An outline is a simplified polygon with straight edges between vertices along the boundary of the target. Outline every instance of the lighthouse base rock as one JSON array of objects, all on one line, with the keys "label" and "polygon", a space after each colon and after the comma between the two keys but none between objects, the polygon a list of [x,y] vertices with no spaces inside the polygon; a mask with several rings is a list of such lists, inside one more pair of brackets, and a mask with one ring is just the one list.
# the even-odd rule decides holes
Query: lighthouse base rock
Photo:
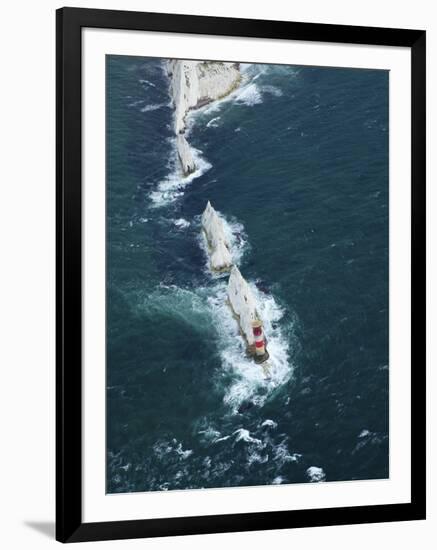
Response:
[{"label": "lighthouse base rock", "polygon": [[249,286],[237,267],[233,265],[230,275],[228,285],[228,298],[233,311],[238,318],[241,330],[249,346],[254,345],[255,341],[253,333],[252,323],[258,319],[255,299]]}]

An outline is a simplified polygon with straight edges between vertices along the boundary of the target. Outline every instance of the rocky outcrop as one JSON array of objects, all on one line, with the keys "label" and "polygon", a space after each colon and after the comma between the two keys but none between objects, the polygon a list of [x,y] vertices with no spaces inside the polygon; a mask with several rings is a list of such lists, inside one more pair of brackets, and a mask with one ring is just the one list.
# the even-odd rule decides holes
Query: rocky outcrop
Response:
[{"label": "rocky outcrop", "polygon": [[209,257],[212,270],[221,272],[230,270],[230,274],[227,288],[228,302],[238,322],[240,330],[246,342],[246,355],[262,366],[265,378],[269,380],[271,376],[268,362],[269,354],[266,348],[266,341],[263,331],[263,324],[258,313],[255,298],[250,287],[237,268],[233,263],[231,242],[227,236],[231,231],[225,231],[224,221],[208,201],[207,205],[201,217],[202,228],[206,238]]},{"label": "rocky outcrop", "polygon": [[180,162],[184,175],[186,176],[192,173],[196,170],[196,167],[192,152],[190,148],[188,143],[183,134],[178,134],[176,139],[177,151]]},{"label": "rocky outcrop", "polygon": [[[170,60],[167,64],[167,69],[170,79],[170,95],[175,110],[174,131],[177,136],[184,133],[186,128],[186,116],[188,111],[202,106],[225,96],[238,86],[241,77],[238,64],[233,63],[179,60]],[[186,141],[178,140],[177,144],[178,150],[178,155],[181,160],[181,165],[185,175],[193,171],[194,160],[192,164],[187,157],[185,145],[188,145]]]},{"label": "rocky outcrop", "polygon": [[197,70],[196,67],[198,63],[194,61],[174,60],[168,61],[168,70],[170,78],[170,94],[175,111],[174,130],[176,134],[178,134],[185,131],[185,119],[186,113],[198,103],[199,86]]},{"label": "rocky outcrop", "polygon": [[223,221],[208,200],[207,205],[202,215],[201,224],[207,240],[210,259],[211,268],[216,271],[224,271],[229,270],[232,266],[232,256],[230,250],[230,244],[225,234],[223,225]]},{"label": "rocky outcrop", "polygon": [[239,84],[241,80],[241,75],[239,69],[239,65],[236,63],[212,62],[202,62],[197,65],[198,80],[199,84],[198,95],[198,102],[199,106],[224,97],[233,91]]},{"label": "rocky outcrop", "polygon": [[232,63],[201,61],[170,60],[167,66],[170,79],[170,94],[175,110],[175,133],[178,134],[185,131],[185,119],[187,112],[191,109],[198,108],[215,100],[223,98],[239,85],[241,78],[238,64]]},{"label": "rocky outcrop", "polygon": [[228,282],[228,299],[234,313],[238,318],[240,328],[247,342],[248,346],[253,346],[255,342],[253,331],[252,323],[259,318],[257,312],[255,299],[251,290],[248,284],[241,274],[237,267],[233,265]]}]

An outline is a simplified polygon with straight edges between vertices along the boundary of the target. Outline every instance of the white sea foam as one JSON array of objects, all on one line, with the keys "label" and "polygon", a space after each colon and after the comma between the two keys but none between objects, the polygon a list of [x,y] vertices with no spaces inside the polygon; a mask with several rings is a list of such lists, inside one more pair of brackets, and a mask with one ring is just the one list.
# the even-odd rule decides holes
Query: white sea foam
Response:
[{"label": "white sea foam", "polygon": [[211,168],[211,164],[201,156],[201,151],[191,148],[196,167],[195,171],[187,176],[184,176],[181,170],[179,162],[177,158],[175,140],[173,140],[173,157],[171,161],[171,172],[164,180],[159,183],[155,191],[151,191],[150,196],[154,207],[160,207],[165,206],[175,201],[184,194],[185,187],[191,183],[195,179],[202,175]]},{"label": "white sea foam", "polygon": [[227,302],[226,282],[220,280],[215,287],[208,300],[219,336],[218,345],[223,369],[231,375],[232,379],[225,392],[224,401],[236,413],[243,402],[250,401],[261,407],[273,390],[289,380],[292,375],[293,367],[288,357],[289,348],[287,332],[287,327],[281,328],[277,322],[283,317],[283,311],[273,297],[259,292],[253,284],[249,283],[256,300],[260,316],[264,324],[264,330],[267,341],[267,347],[270,357],[268,361],[270,368],[271,379],[266,381],[264,376],[263,369],[252,360],[246,356],[246,344],[239,330],[238,324]]},{"label": "white sea foam", "polygon": [[321,482],[325,481],[326,477],[326,475],[322,468],[315,466],[310,466],[306,471],[307,475],[310,480],[310,482]]},{"label": "white sea foam", "polygon": [[252,82],[247,85],[242,87],[239,92],[235,97],[235,102],[244,104],[248,106],[252,106],[257,104],[262,103],[262,96],[258,87],[255,83]]},{"label": "white sea foam", "polygon": [[231,248],[234,264],[238,266],[241,262],[243,257],[249,250],[249,242],[243,225],[236,218],[223,216],[224,221],[223,228]]},{"label": "white sea foam", "polygon": [[255,438],[251,436],[249,430],[243,428],[239,428],[241,429],[236,430],[233,435],[235,435],[235,441],[238,441],[237,442],[242,440],[246,442],[251,444],[255,444],[257,446],[262,446],[262,441],[259,439]]},{"label": "white sea foam", "polygon": [[[242,79],[240,85],[234,91],[222,98],[214,101],[200,108],[190,112],[186,122],[188,130],[190,130],[198,116],[204,114],[211,115],[219,112],[224,105],[234,102],[251,106],[262,102],[261,92],[254,80],[266,71],[258,71],[256,75],[252,75],[254,68],[251,64],[243,64],[239,66]],[[213,126],[220,117],[216,116],[209,121]]]},{"label": "white sea foam", "polygon": [[[235,102],[244,104],[248,106],[253,106],[262,103],[264,95],[270,95],[276,97],[280,97],[284,94],[281,89],[275,86],[268,84],[264,84],[257,82],[259,78],[267,73],[271,68],[266,65],[259,65],[245,64],[242,69],[243,79],[243,85],[233,93],[232,98]],[[277,70],[276,66],[273,70]]]},{"label": "white sea foam", "polygon": [[174,449],[176,453],[177,454],[184,460],[188,458],[193,452],[192,450],[188,449],[184,450],[181,443],[179,443],[175,449]]},{"label": "white sea foam", "polygon": [[208,121],[209,122],[205,125],[208,127],[217,127],[219,126],[218,121],[222,118],[219,116],[217,117],[215,117]]},{"label": "white sea foam", "polygon": [[[224,393],[224,400],[232,409],[233,413],[237,412],[240,405],[249,400],[258,405],[262,405],[268,396],[274,389],[288,380],[292,374],[292,365],[288,360],[287,327],[279,328],[276,324],[282,315],[282,310],[275,305],[274,298],[263,294],[257,295],[257,303],[263,319],[265,332],[268,341],[267,346],[270,354],[271,380],[265,381],[262,368],[246,356],[246,344],[239,330],[239,326],[227,302],[227,281],[219,279],[213,286],[201,287],[192,290],[161,283],[153,292],[145,292],[135,296],[133,302],[139,313],[146,312],[150,315],[155,311],[165,312],[179,318],[186,324],[206,331],[205,337],[216,339],[221,360],[222,370],[216,373],[216,381]],[[274,420],[266,420],[263,425],[264,429],[268,426],[273,429],[275,425]],[[223,373],[229,375],[230,380],[223,388]],[[215,436],[216,441],[224,440],[218,432]],[[254,294],[258,292],[252,284],[251,289]]]},{"label": "white sea foam", "polygon": [[157,442],[153,445],[153,450],[156,455],[161,459],[170,454],[175,454],[179,456],[182,460],[186,460],[194,452],[190,449],[184,450],[182,444],[175,439],[172,439],[170,442],[161,440]]},{"label": "white sea foam", "polygon": [[272,95],[276,97],[281,97],[283,94],[282,90],[274,86],[270,85],[265,85],[261,87],[261,91],[262,93],[266,93]]},{"label": "white sea foam", "polygon": [[285,465],[283,464],[294,462],[298,462],[302,455],[297,453],[290,454],[288,447],[284,441],[274,447],[273,459],[278,466],[281,467]]},{"label": "white sea foam", "polygon": [[172,451],[172,447],[168,442],[162,441],[157,441],[153,446],[153,450],[154,452],[160,459],[167,454],[168,454]]},{"label": "white sea foam", "polygon": [[263,464],[269,461],[269,457],[267,453],[261,454],[255,450],[252,450],[252,451],[248,453],[248,458],[247,463],[249,466],[255,463]]},{"label": "white sea foam", "polygon": [[168,105],[168,103],[162,103],[158,104],[151,104],[147,105],[140,109],[141,112],[145,112],[154,111],[159,109]]},{"label": "white sea foam", "polygon": [[[271,95],[277,97],[284,95],[278,87],[267,84],[265,85],[260,84],[256,81],[269,70],[269,66],[252,64],[240,64],[240,71],[242,78],[240,85],[234,91],[222,98],[214,101],[198,109],[191,111],[187,114],[186,125],[188,133],[192,128],[198,116],[204,114],[211,115],[219,112],[223,106],[230,103],[234,103],[251,107],[263,102],[263,95]],[[207,126],[217,126],[217,122],[220,117],[216,116],[208,121]],[[241,131],[238,127],[235,131]],[[293,71],[292,75],[296,74]]]},{"label": "white sea foam", "polygon": [[272,480],[272,484],[280,484],[284,483],[285,479],[285,478],[281,476],[277,476]]},{"label": "white sea foam", "polygon": [[181,229],[182,229],[186,228],[190,226],[190,222],[184,219],[184,218],[181,218],[173,220],[173,224],[177,227]]},{"label": "white sea foam", "polygon": [[[267,67],[263,66],[249,65],[244,66],[242,73],[243,75],[243,83],[234,93],[230,95],[230,99],[237,103],[246,105],[247,106],[253,106],[262,103],[264,94],[269,94],[278,97],[283,95],[280,89],[271,85],[261,85],[256,82],[259,78],[267,72]],[[255,70],[257,72],[253,74]]]},{"label": "white sea foam", "polygon": [[139,81],[141,84],[156,88],[156,85],[153,83],[145,79],[140,79]]},{"label": "white sea foam", "polygon": [[213,441],[215,442],[212,443],[216,443],[220,442],[225,441],[231,438],[231,435],[226,435],[228,436],[224,436],[219,438]]},{"label": "white sea foam", "polygon": [[270,419],[266,419],[261,425],[263,427],[270,427],[274,429],[277,427],[277,423],[274,421]]},{"label": "white sea foam", "polygon": [[209,425],[206,429],[198,431],[198,434],[201,435],[203,440],[207,442],[213,442],[217,441],[220,437],[221,436],[220,432],[210,426]]},{"label": "white sea foam", "polygon": [[138,99],[140,100],[136,100],[128,104],[128,106],[129,108],[136,107],[139,105],[143,104],[146,101],[143,99]]}]

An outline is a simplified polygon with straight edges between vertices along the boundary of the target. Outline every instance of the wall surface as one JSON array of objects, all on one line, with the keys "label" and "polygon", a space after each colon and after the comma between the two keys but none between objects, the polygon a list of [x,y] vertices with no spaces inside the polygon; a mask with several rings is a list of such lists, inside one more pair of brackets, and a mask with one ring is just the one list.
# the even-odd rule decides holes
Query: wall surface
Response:
[{"label": "wall surface", "polygon": [[[5,3],[2,10],[1,53],[2,82],[0,87],[1,171],[0,230],[2,267],[0,271],[1,386],[0,407],[1,431],[0,544],[7,549],[24,548],[40,550],[54,547],[54,353],[55,179],[55,11],[62,3],[50,0],[39,2],[23,1]],[[383,0],[368,0],[364,2],[309,0],[305,2],[222,0],[216,3],[188,0],[183,3],[177,0],[121,1],[74,0],[74,6],[190,13],[197,14],[411,28],[426,28],[428,32],[428,150],[435,148],[436,108],[432,98],[437,97],[436,63],[437,57],[437,22],[431,1],[399,2]],[[235,547],[306,548],[334,547],[338,550],[390,546],[398,549],[435,547],[431,540],[437,536],[436,494],[429,496],[429,520],[418,522],[202,536],[155,540],[99,543],[101,548],[178,548],[183,549]],[[436,374],[429,369],[429,435],[437,420],[436,400],[431,398],[433,390],[437,391]],[[429,444],[429,486],[436,485],[431,465],[436,461],[435,437]],[[430,305],[429,322],[436,321],[436,290],[429,294]],[[435,253],[429,256],[429,281],[437,276],[437,267]],[[428,181],[437,180],[435,156],[429,158]],[[428,365],[437,359],[436,346],[430,339]],[[429,189],[428,212],[436,202],[436,189]],[[437,228],[435,219],[429,221],[429,243]]]}]

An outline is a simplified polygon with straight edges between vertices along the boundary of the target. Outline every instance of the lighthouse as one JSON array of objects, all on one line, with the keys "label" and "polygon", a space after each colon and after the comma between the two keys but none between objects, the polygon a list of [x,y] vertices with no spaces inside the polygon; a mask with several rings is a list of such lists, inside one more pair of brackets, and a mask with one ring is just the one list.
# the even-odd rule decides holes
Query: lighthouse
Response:
[{"label": "lighthouse", "polygon": [[252,322],[252,327],[255,344],[255,353],[254,360],[258,363],[263,363],[270,357],[266,349],[266,343],[263,331],[263,326],[261,320],[257,319]]}]

